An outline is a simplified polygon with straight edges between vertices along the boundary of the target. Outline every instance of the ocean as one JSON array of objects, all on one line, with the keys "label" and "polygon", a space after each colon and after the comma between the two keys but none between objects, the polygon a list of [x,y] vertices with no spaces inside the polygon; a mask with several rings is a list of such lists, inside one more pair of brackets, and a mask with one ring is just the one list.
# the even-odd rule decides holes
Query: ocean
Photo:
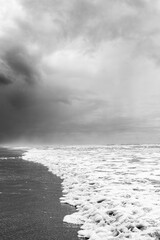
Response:
[{"label": "ocean", "polygon": [[123,145],[89,146],[79,146],[43,147],[31,149],[22,157],[29,161],[34,161],[42,164],[48,168],[50,172],[57,175],[62,179],[63,195],[60,199],[61,203],[67,203],[75,207],[77,211],[70,215],[67,214],[64,218],[64,222],[82,224],[77,236],[92,240],[108,240],[127,239],[156,240],[160,239],[160,144],[151,145]]},{"label": "ocean", "polygon": [[62,195],[61,180],[50,172],[49,173],[46,167],[40,164],[23,160],[21,157],[25,150],[19,150],[3,148],[0,148],[0,239],[3,240],[72,240],[78,240],[77,233],[79,229],[78,225],[73,225],[62,222],[65,215],[75,212],[75,208],[65,204],[60,203],[59,199]]}]

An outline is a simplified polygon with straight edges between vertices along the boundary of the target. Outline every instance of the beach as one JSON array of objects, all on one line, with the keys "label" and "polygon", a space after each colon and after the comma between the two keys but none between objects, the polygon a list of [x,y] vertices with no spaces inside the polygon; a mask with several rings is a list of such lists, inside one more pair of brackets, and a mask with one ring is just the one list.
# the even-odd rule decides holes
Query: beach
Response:
[{"label": "beach", "polygon": [[79,227],[74,225],[63,223],[63,219],[66,214],[72,214],[76,209],[66,204],[65,205],[60,203],[59,199],[62,195],[61,183],[61,179],[49,172],[43,165],[32,162],[24,161],[21,157],[23,150],[17,150],[2,148],[0,150],[0,240],[32,240],[30,239],[38,240],[61,240],[65,239],[70,240],[74,240],[78,239],[77,234]]},{"label": "beach", "polygon": [[160,178],[159,171],[160,145],[109,145],[107,146],[84,146],[56,147],[33,149],[30,150],[22,157],[27,160],[41,163],[47,167],[49,171],[59,176],[63,180],[62,184],[63,188],[63,197],[60,198],[61,203],[67,203],[76,207],[77,211],[64,217],[64,222],[77,224],[81,224],[81,230],[78,231],[78,236],[93,240],[133,239],[148,240],[160,238]]}]

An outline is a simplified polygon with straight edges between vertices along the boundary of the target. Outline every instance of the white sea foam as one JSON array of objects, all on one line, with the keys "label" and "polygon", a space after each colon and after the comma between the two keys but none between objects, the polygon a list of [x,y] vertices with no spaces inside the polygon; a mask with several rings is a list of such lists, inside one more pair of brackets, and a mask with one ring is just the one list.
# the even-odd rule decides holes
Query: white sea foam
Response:
[{"label": "white sea foam", "polygon": [[63,187],[63,197],[60,199],[62,203],[67,203],[76,207],[77,211],[71,215],[64,216],[64,221],[77,224],[81,224],[81,229],[78,233],[79,236],[87,238],[91,240],[103,240],[124,239],[129,238],[139,240],[160,239],[160,145],[126,146],[86,147],[61,147],[41,149],[30,149],[23,157],[24,159],[40,163],[48,167],[49,170],[63,179],[62,185]]}]

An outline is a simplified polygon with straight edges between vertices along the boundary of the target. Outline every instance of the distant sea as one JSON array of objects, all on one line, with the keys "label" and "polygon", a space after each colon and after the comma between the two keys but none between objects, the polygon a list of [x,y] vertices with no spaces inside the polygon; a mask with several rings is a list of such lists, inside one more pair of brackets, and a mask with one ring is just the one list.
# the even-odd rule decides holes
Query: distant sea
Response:
[{"label": "distant sea", "polygon": [[60,204],[59,198],[62,196],[61,187],[61,180],[47,170],[47,168],[37,163],[24,161],[21,157],[23,150],[19,150],[3,148],[0,148],[0,239],[5,240],[74,240],[78,239],[77,235],[78,227],[76,226],[63,223],[63,217],[68,214],[70,214],[76,210],[68,205]]}]

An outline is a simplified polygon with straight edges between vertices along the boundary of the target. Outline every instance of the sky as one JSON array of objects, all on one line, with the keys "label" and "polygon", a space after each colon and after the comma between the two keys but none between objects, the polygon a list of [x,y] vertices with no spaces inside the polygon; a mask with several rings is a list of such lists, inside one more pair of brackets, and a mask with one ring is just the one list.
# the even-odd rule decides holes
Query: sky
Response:
[{"label": "sky", "polygon": [[160,24],[160,0],[49,0],[0,0],[0,136],[0,143],[35,144],[84,144],[160,143]]}]

